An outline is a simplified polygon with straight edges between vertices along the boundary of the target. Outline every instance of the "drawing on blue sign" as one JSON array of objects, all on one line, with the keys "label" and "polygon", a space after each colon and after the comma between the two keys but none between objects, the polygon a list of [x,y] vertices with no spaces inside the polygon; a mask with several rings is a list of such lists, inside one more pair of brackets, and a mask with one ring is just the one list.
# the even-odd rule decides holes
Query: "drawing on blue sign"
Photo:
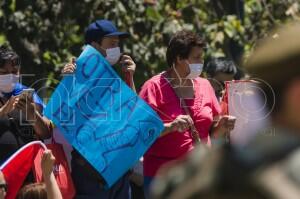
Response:
[{"label": "drawing on blue sign", "polygon": [[108,187],[111,186],[132,167],[151,145],[158,136],[163,128],[163,124],[157,114],[124,83],[101,54],[91,46],[88,45],[76,61],[77,69],[74,77],[65,77],[60,84],[52,96],[45,110],[45,115],[55,123],[67,140],[102,176],[107,183]]}]

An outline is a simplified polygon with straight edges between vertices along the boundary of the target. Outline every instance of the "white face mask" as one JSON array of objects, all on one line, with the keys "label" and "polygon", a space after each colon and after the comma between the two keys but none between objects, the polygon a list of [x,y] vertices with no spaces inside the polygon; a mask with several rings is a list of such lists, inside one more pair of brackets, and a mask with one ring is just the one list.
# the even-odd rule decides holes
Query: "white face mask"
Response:
[{"label": "white face mask", "polygon": [[120,58],[121,54],[120,49],[119,47],[114,47],[116,48],[112,48],[106,49],[106,57],[105,57],[108,62],[112,65],[116,64]]},{"label": "white face mask", "polygon": [[16,83],[20,82],[19,81],[19,76],[14,74],[9,74],[5,75],[0,75],[0,92],[5,93],[9,93],[13,91],[15,87]]},{"label": "white face mask", "polygon": [[188,64],[189,66],[190,71],[189,76],[188,74],[186,78],[190,79],[194,79],[198,77],[199,77],[202,72],[203,68],[203,64],[201,63],[197,63],[193,64]]}]

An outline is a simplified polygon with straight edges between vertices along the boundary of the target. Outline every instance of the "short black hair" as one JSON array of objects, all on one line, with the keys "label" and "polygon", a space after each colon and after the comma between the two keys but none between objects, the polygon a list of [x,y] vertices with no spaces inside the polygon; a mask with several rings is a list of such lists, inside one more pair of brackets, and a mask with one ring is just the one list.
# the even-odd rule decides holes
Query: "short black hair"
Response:
[{"label": "short black hair", "polygon": [[209,77],[213,77],[218,73],[220,72],[223,73],[235,75],[237,72],[237,68],[234,62],[231,60],[227,58],[223,57],[218,57],[220,58],[211,58],[204,62],[204,72],[206,72],[207,73]]},{"label": "short black hair", "polygon": [[166,56],[167,62],[167,64],[171,67],[174,63],[176,59],[177,56],[184,59],[188,57],[193,47],[199,47],[203,48],[205,46],[205,42],[204,41],[200,36],[195,33],[191,31],[185,30],[181,30],[183,31],[178,31],[171,39],[167,48]]},{"label": "short black hair", "polygon": [[2,45],[1,47],[0,45],[0,68],[1,68],[9,61],[14,63],[14,65],[20,65],[20,58],[17,54],[17,53],[11,50],[6,46]]}]

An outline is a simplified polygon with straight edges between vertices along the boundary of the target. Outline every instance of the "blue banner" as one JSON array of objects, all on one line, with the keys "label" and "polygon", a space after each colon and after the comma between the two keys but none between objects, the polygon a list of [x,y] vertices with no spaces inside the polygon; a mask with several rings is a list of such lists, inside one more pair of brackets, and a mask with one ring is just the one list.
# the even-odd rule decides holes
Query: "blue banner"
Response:
[{"label": "blue banner", "polygon": [[85,158],[102,176],[110,187],[135,164],[151,145],[160,134],[163,129],[163,124],[158,115],[124,83],[101,54],[95,49],[88,44],[76,62],[77,66],[75,75],[65,76],[53,94],[44,112],[47,117],[53,121],[56,126],[60,129],[67,141],[81,153]]}]

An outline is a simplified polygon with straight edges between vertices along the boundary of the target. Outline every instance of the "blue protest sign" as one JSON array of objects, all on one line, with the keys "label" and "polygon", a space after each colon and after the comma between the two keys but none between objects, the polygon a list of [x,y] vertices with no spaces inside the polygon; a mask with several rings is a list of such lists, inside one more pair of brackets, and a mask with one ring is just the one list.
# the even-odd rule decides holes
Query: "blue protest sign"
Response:
[{"label": "blue protest sign", "polygon": [[163,124],[158,115],[124,83],[100,53],[95,49],[88,45],[84,50],[76,62],[77,66],[75,75],[66,76],[61,82],[53,94],[45,110],[45,114],[60,130],[69,143],[78,150],[101,175],[107,183],[108,187],[112,185],[135,164],[151,145],[159,135],[163,128]]}]

